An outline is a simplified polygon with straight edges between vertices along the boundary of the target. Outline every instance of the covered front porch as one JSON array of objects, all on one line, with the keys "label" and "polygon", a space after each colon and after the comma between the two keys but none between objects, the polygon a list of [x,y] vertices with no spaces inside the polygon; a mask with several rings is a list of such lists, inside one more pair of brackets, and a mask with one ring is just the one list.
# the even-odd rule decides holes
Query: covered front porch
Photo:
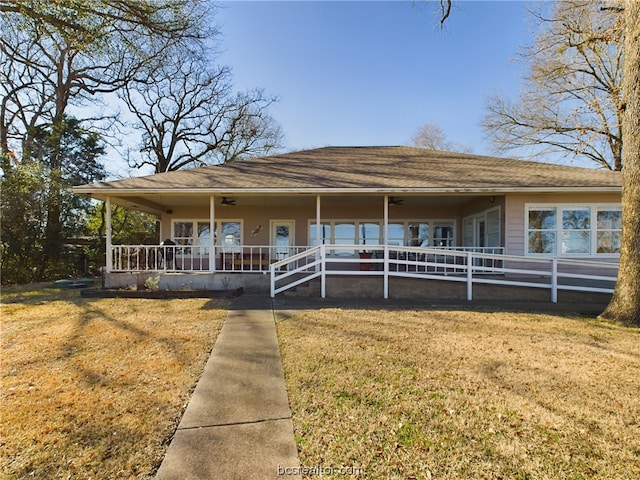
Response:
[{"label": "covered front porch", "polygon": [[[496,285],[549,290],[549,300],[556,301],[560,290],[611,293],[615,281],[617,265],[611,262],[514,255],[505,249],[507,196],[473,194],[419,195],[399,192],[393,196],[387,193],[360,195],[332,194],[318,195],[182,195],[117,199],[118,204],[127,203],[129,207],[155,211],[161,223],[160,238],[157,245],[113,245],[107,228],[105,285],[109,287],[142,286],[148,278],[160,279],[159,289],[215,289],[242,288],[275,296],[314,281],[320,282],[319,296],[327,295],[327,283],[343,277],[380,279],[382,291],[371,282],[361,289],[373,296],[387,298],[394,293],[391,286],[399,278],[445,282],[449,285],[465,284],[465,299],[473,299],[474,285]],[[421,290],[414,285],[410,296]]]},{"label": "covered front porch", "polygon": [[[109,196],[105,199],[107,216],[105,269],[107,273],[144,271],[155,272],[267,272],[272,263],[283,260],[318,245],[335,245],[328,252],[329,258],[358,259],[381,253],[372,247],[383,245],[439,248],[443,250],[463,248],[483,252],[504,253],[504,197],[471,195],[398,195],[372,195],[215,195],[148,195],[136,197]],[[156,245],[115,245],[112,241],[110,207],[113,203],[155,214],[160,222],[160,237]]]}]

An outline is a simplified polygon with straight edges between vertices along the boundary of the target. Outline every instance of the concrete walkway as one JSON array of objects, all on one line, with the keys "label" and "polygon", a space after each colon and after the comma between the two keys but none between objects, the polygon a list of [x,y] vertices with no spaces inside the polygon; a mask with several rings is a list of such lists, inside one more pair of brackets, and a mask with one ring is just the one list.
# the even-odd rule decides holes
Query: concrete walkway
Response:
[{"label": "concrete walkway", "polygon": [[224,479],[285,479],[301,478],[295,474],[299,464],[293,433],[293,427],[280,356],[271,301],[268,297],[244,295],[234,301],[219,335],[211,355],[156,476],[157,480]]}]

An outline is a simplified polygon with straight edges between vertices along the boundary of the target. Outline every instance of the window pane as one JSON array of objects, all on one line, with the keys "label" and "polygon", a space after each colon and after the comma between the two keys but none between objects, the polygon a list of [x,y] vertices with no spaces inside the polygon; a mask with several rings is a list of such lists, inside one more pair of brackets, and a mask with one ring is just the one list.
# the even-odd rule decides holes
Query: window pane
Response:
[{"label": "window pane", "polygon": [[363,222],[359,224],[359,244],[366,245],[364,244],[372,245],[376,245],[380,243],[380,227],[378,223]]},{"label": "window pane", "polygon": [[488,234],[495,234],[500,232],[500,214],[499,210],[495,210],[487,213],[487,230]]},{"label": "window pane", "polygon": [[500,247],[500,210],[494,210],[487,213],[487,240],[486,247]]},{"label": "window pane", "polygon": [[473,246],[474,234],[474,218],[468,218],[464,220],[463,227],[463,246]]},{"label": "window pane", "polygon": [[[334,243],[338,245],[352,245],[356,243],[356,238],[355,223],[351,222],[344,222],[340,223],[336,222],[334,229]],[[354,249],[346,250],[336,250],[334,251],[336,255],[350,255],[354,254]]]},{"label": "window pane", "polygon": [[580,208],[578,209],[568,209],[562,211],[562,215],[563,229],[570,230],[584,230],[590,228],[590,208]]},{"label": "window pane", "polygon": [[175,222],[173,225],[174,230],[173,235],[174,241],[179,245],[189,245],[193,244],[193,222]]},{"label": "window pane", "polygon": [[434,246],[453,246],[453,222],[443,222],[441,223],[435,223],[434,228]]},{"label": "window pane", "polygon": [[554,207],[549,209],[529,209],[529,230],[547,230],[556,228],[556,211]]},{"label": "window pane", "polygon": [[528,241],[528,253],[555,253],[556,249],[556,233],[548,231],[535,231],[529,232]]},{"label": "window pane", "polygon": [[429,223],[411,222],[408,226],[408,238],[410,246],[420,246],[424,247],[429,246]]},{"label": "window pane", "polygon": [[621,231],[606,231],[602,232],[597,232],[597,253],[620,253],[621,241]]},{"label": "window pane", "polygon": [[571,254],[582,253],[586,254],[590,253],[590,231],[579,231],[573,230],[571,231],[563,231],[562,238],[562,248],[561,252],[564,254]]},{"label": "window pane", "polygon": [[198,234],[197,243],[200,246],[205,248],[200,248],[198,253],[203,254],[209,254],[209,248],[211,240],[210,228],[209,227],[209,222],[198,222],[197,226],[198,230]]},{"label": "window pane", "polygon": [[[322,243],[325,244],[330,243],[331,235],[331,228],[329,223],[321,222],[320,227],[320,234]],[[309,229],[309,242],[308,242],[310,246],[318,246],[317,236],[316,223],[312,222]]]},{"label": "window pane", "polygon": [[355,223],[335,223],[335,244],[355,244]]},{"label": "window pane", "polygon": [[221,233],[220,237],[222,246],[231,250],[224,250],[227,251],[239,251],[239,247],[242,241],[241,234],[241,224],[238,222],[221,222]]},{"label": "window pane", "polygon": [[598,230],[620,230],[622,227],[622,215],[620,209],[602,210],[599,209],[597,213],[597,226]]},{"label": "window pane", "polygon": [[390,245],[400,246],[404,245],[404,223],[388,223],[388,237],[387,244]]}]

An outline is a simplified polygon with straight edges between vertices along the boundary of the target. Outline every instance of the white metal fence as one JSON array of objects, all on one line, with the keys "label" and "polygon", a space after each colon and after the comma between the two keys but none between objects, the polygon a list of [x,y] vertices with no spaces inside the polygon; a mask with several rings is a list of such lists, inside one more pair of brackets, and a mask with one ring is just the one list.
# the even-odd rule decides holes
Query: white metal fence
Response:
[{"label": "white metal fence", "polygon": [[363,275],[382,276],[384,280],[384,298],[388,298],[388,282],[390,277],[398,277],[465,282],[467,287],[467,300],[473,300],[473,284],[493,284],[550,289],[551,301],[556,303],[559,290],[612,293],[617,276],[618,264],[598,261],[516,256],[504,255],[501,248],[489,251],[478,248],[432,248],[385,246],[367,246],[367,251],[356,256],[339,253],[346,251],[357,251],[358,246],[321,245],[291,257],[291,264],[287,258],[270,265],[271,277],[271,297],[317,277],[321,277],[321,297],[326,297],[326,277],[332,275]]}]

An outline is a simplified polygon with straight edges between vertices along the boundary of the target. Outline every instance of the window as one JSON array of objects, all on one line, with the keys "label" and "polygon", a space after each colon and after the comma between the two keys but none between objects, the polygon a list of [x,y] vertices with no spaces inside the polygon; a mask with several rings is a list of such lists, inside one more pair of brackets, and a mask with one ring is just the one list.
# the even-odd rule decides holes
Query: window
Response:
[{"label": "window", "polygon": [[196,243],[199,247],[203,247],[201,253],[207,255],[209,254],[210,238],[211,238],[210,231],[210,222],[197,222],[197,230],[198,234]]},{"label": "window", "polygon": [[[334,239],[333,243],[337,245],[352,245],[356,243],[355,224],[354,222],[336,222],[334,226]],[[353,249],[344,249],[338,250],[336,249],[334,253],[337,255],[351,255],[354,253]]]},{"label": "window", "polygon": [[381,240],[380,237],[380,224],[373,222],[363,222],[358,225],[359,238],[357,243],[360,245],[379,245]]},{"label": "window", "polygon": [[[210,222],[193,220],[187,221],[173,221],[173,239],[177,245],[188,246],[199,246],[193,253],[208,255],[211,238],[210,226]],[[219,223],[216,221],[216,244],[234,249],[242,244],[242,229],[241,222],[237,221],[223,221]],[[184,248],[183,253],[191,253],[190,249]]]},{"label": "window", "polygon": [[194,222],[181,222],[174,222],[173,227],[173,241],[178,245],[193,245],[194,241]]},{"label": "window", "polygon": [[475,220],[472,216],[464,219],[463,224],[463,246],[469,247],[476,246],[475,241],[474,230]]},{"label": "window", "polygon": [[496,208],[491,210],[487,211],[486,216],[487,229],[486,236],[487,234],[486,246],[491,247],[499,247],[501,243],[500,208]]},{"label": "window", "polygon": [[433,245],[439,247],[449,247],[454,245],[454,231],[453,222],[436,222],[434,226],[434,232]]},{"label": "window", "polygon": [[540,253],[544,254],[555,253],[556,249],[556,209],[555,208],[530,208],[528,214],[528,253]]},{"label": "window", "polygon": [[[427,247],[432,245],[443,246],[453,246],[455,242],[455,221],[415,221],[409,220],[407,221],[393,221],[387,224],[387,244],[395,246],[416,246]],[[321,223],[321,239],[324,244],[349,245],[379,245],[383,243],[383,223],[379,221],[359,221],[329,220]],[[317,240],[316,221],[309,220],[308,240],[309,246],[317,246]],[[340,254],[354,254],[353,250],[342,250],[333,253]]]},{"label": "window", "polygon": [[606,208],[602,207],[597,209],[597,226],[596,235],[597,253],[602,254],[620,254],[622,223],[622,213],[620,208]]},{"label": "window", "polygon": [[[331,243],[331,225],[326,222],[320,222],[320,235],[321,243],[324,244]],[[315,221],[309,224],[309,246],[318,246],[318,234]]]},{"label": "window", "polygon": [[239,252],[242,244],[241,223],[236,221],[228,222],[220,222],[220,234],[216,237],[220,239],[216,243],[222,246],[223,252]]},{"label": "window", "polygon": [[425,247],[429,246],[430,239],[429,230],[429,223],[414,222],[410,222],[408,226],[409,240],[408,244],[411,246],[418,246]]},{"label": "window", "polygon": [[537,206],[527,207],[527,232],[528,244],[527,253],[532,254],[589,255],[602,254],[618,254],[620,250],[621,230],[621,207],[591,206],[579,206]]},{"label": "window", "polygon": [[388,245],[403,246],[404,244],[404,223],[388,223],[388,232],[387,243]]},{"label": "window", "polygon": [[569,209],[562,209],[562,229],[561,254],[588,254],[591,252],[590,241],[590,208],[571,208]]}]

